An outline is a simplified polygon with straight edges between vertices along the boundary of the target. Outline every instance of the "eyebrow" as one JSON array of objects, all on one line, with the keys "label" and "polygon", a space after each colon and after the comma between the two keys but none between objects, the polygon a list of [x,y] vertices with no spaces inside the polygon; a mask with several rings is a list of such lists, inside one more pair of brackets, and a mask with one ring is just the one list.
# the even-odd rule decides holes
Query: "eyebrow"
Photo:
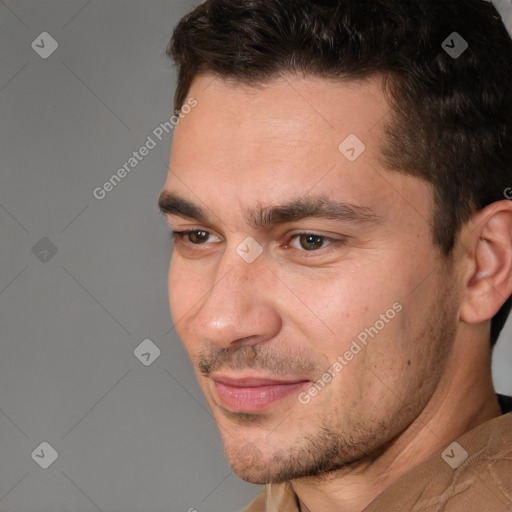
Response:
[{"label": "eyebrow", "polygon": [[[260,204],[254,209],[245,211],[245,222],[253,228],[267,228],[271,226],[288,223],[308,218],[320,218],[357,224],[367,224],[378,225],[384,219],[368,207],[330,200],[325,196],[308,196],[295,198],[282,205],[264,206]],[[164,215],[175,215],[196,220],[200,223],[210,223],[212,220],[205,209],[174,193],[164,191],[159,196],[158,205],[160,212]]]}]

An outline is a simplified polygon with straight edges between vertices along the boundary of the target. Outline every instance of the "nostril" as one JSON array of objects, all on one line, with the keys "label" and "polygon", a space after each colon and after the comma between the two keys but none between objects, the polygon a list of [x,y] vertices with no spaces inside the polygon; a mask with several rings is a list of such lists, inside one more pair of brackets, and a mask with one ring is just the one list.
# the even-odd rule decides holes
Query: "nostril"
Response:
[{"label": "nostril", "polygon": [[255,345],[261,341],[261,337],[255,336],[251,336],[243,338],[242,338],[233,343],[233,345],[235,345],[250,346]]}]

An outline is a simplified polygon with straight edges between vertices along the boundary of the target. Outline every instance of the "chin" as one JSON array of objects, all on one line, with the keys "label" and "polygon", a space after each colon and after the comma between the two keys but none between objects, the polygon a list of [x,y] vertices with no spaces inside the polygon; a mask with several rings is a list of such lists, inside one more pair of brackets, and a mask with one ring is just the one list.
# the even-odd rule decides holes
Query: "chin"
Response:
[{"label": "chin", "polygon": [[225,448],[225,453],[227,461],[231,469],[238,477],[247,482],[254,484],[263,485],[267,483],[275,483],[268,458],[268,454],[263,454],[261,450],[254,444],[250,441],[246,442],[241,441],[240,443],[227,441]]}]

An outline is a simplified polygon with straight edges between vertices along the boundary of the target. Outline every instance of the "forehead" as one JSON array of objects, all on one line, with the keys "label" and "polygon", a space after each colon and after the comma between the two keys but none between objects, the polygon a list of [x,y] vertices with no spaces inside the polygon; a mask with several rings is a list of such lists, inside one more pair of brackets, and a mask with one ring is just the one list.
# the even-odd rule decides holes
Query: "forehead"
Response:
[{"label": "forehead", "polygon": [[347,137],[355,135],[366,147],[359,161],[363,162],[376,152],[382,131],[382,123],[388,111],[388,105],[382,92],[381,81],[376,78],[367,81],[335,82],[314,78],[300,78],[288,77],[254,87],[208,75],[199,75],[193,81],[188,96],[196,98],[198,105],[176,127],[173,144],[172,163],[177,167],[186,162],[187,168],[212,169],[229,168],[229,174],[234,178],[231,171],[236,168],[238,174],[254,171],[262,175],[265,171],[277,174],[285,168],[293,168],[296,176],[329,170],[327,166],[342,163],[349,167],[349,160],[343,161],[339,146]]},{"label": "forehead", "polygon": [[[398,209],[400,194],[411,195],[410,186],[421,188],[421,195],[425,195],[425,184],[406,175],[383,170],[380,158],[385,123],[389,117],[389,105],[383,92],[382,80],[378,78],[362,81],[333,82],[317,78],[286,77],[260,86],[248,86],[209,75],[199,75],[193,81],[188,96],[197,99],[197,106],[181,120],[175,130],[171,158],[171,165],[165,189],[175,191],[197,203],[215,207],[218,212],[238,216],[243,206],[283,204],[291,197],[314,193],[353,204],[369,206],[377,213],[388,205]],[[423,214],[428,216],[426,203]]]},{"label": "forehead", "polygon": [[175,152],[185,151],[189,158],[191,152],[201,154],[201,147],[181,147],[181,140],[199,139],[203,146],[229,152],[232,159],[237,153],[243,153],[245,159],[255,161],[266,158],[265,165],[282,157],[299,161],[306,155],[317,156],[321,152],[338,158],[338,146],[348,135],[355,134],[370,150],[379,137],[382,121],[390,109],[382,91],[382,81],[377,77],[364,81],[335,82],[311,77],[307,78],[287,77],[262,85],[250,86],[208,75],[198,75],[192,83],[189,94],[197,99],[198,103],[192,114],[182,121],[175,131]]}]

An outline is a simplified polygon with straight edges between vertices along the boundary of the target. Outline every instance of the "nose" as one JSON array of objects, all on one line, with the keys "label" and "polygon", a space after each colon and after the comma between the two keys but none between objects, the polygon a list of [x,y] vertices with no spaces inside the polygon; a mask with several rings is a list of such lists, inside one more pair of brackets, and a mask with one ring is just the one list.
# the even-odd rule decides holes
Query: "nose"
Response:
[{"label": "nose", "polygon": [[192,328],[202,342],[224,348],[238,344],[245,345],[256,344],[276,336],[281,328],[282,321],[275,303],[275,293],[273,293],[276,277],[266,265],[263,254],[250,264],[243,260],[236,251],[227,249],[223,256],[223,260],[216,267],[216,271],[208,285],[210,288],[192,320]]}]

